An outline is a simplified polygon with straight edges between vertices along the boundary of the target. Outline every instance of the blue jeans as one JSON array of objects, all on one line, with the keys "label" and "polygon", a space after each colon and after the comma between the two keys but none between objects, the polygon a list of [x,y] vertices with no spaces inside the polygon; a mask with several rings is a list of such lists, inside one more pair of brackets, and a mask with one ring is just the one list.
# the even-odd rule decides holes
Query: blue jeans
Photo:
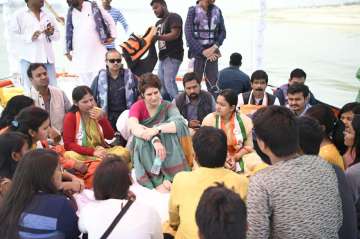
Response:
[{"label": "blue jeans", "polygon": [[163,99],[172,101],[176,96],[178,94],[178,90],[176,82],[176,76],[178,72],[180,66],[182,62],[179,60],[172,58],[168,57],[163,60],[159,62],[159,64],[158,75],[161,81],[162,87],[161,91],[163,98]]},{"label": "blue jeans", "polygon": [[[30,91],[31,83],[27,75],[27,71],[31,63],[25,60],[21,59],[20,61],[21,79],[22,85],[24,88],[25,92],[29,92]],[[57,86],[56,74],[55,67],[55,66],[56,65],[47,63],[48,64],[44,64],[46,68],[49,79],[49,84],[53,86]]]}]

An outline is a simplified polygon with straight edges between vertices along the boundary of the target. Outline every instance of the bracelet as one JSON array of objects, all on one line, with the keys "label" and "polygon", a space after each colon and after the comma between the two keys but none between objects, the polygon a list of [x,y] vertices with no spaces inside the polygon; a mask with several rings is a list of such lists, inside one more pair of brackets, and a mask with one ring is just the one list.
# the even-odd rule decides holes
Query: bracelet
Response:
[{"label": "bracelet", "polygon": [[151,140],[151,144],[154,145],[155,142],[156,144],[156,140],[157,141],[161,142],[160,138],[158,136],[154,136]]}]

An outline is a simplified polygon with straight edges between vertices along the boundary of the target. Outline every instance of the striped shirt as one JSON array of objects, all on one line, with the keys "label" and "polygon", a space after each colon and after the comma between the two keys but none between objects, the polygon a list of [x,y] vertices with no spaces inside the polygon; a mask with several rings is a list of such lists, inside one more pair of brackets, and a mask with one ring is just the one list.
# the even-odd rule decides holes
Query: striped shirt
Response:
[{"label": "striped shirt", "polygon": [[78,218],[76,215],[75,211],[70,202],[65,196],[52,194],[41,193],[37,193],[33,198],[30,204],[26,208],[22,214],[19,223],[20,230],[19,231],[20,238],[24,239],[35,238],[57,239],[78,238],[80,233],[77,226]]},{"label": "striped shirt", "polygon": [[248,239],[277,238],[338,238],[338,234],[343,222],[342,200],[340,196],[337,177],[332,165],[323,160],[317,156],[305,155],[294,159],[278,162],[271,166],[259,172],[250,178],[248,197]]},{"label": "striped shirt", "polygon": [[[122,26],[126,34],[128,34],[129,28],[128,24],[124,16],[119,9],[118,9],[111,7],[107,10],[108,12],[112,17],[116,25],[118,21]],[[105,46],[109,49],[111,49],[115,48],[115,44],[113,43]]]}]

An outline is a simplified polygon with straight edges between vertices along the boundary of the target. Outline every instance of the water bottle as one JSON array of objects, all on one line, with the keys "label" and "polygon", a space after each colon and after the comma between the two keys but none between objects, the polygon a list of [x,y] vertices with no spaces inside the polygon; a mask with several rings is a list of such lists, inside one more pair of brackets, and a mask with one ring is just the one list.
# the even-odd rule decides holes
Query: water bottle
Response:
[{"label": "water bottle", "polygon": [[157,156],[156,156],[153,163],[151,170],[151,173],[155,175],[159,175],[160,173],[162,163],[161,159]]}]

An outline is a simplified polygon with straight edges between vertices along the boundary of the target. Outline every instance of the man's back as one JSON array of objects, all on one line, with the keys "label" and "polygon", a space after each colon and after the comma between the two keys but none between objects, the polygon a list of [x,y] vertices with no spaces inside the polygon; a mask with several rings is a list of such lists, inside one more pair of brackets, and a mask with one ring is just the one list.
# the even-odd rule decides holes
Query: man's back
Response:
[{"label": "man's back", "polygon": [[255,238],[338,238],[338,232],[342,224],[342,202],[339,194],[337,178],[334,170],[330,164],[316,156],[305,155],[297,158],[279,162],[268,168],[263,170],[252,177],[249,185],[248,208],[248,222],[249,226],[248,235],[248,239]]},{"label": "man's back", "polygon": [[240,70],[236,67],[231,66],[224,69],[219,72],[219,76],[218,85],[220,89],[232,89],[238,94],[252,90],[251,89],[250,80],[249,76]]},{"label": "man's back", "polygon": [[170,206],[169,210],[170,216],[170,225],[176,225],[180,223],[177,231],[176,238],[198,238],[198,231],[195,220],[195,214],[197,206],[201,196],[205,189],[215,184],[215,182],[224,182],[225,186],[233,190],[240,195],[243,200],[246,197],[248,184],[248,179],[244,176],[239,175],[229,170],[222,168],[209,168],[201,167],[192,172],[182,172],[177,174],[174,179],[170,199]]}]

